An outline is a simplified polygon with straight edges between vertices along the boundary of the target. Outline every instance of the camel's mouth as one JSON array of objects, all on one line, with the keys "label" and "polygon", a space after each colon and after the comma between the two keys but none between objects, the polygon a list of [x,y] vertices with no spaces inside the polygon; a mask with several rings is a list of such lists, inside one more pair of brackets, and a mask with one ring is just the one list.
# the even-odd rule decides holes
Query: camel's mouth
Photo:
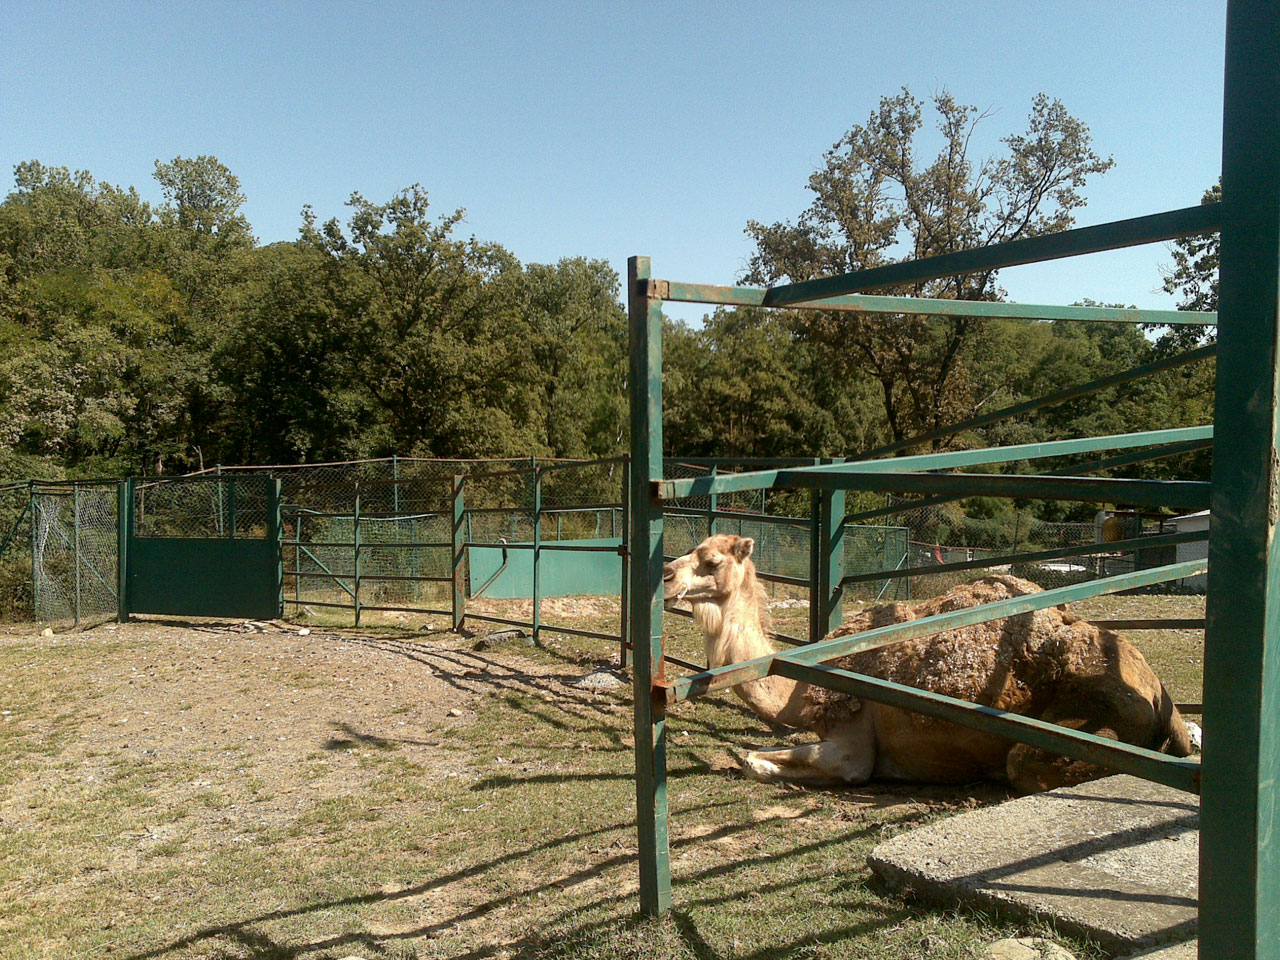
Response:
[{"label": "camel's mouth", "polygon": [[697,576],[693,566],[685,556],[665,565],[663,573],[664,601],[669,605],[677,603],[683,600],[694,601],[707,599],[715,595],[714,578]]}]

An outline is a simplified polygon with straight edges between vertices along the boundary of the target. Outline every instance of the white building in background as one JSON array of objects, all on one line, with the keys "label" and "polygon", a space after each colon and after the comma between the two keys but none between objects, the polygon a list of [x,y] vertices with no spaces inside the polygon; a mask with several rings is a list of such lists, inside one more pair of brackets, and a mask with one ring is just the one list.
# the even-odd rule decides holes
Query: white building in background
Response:
[{"label": "white building in background", "polygon": [[[1165,522],[1177,533],[1198,532],[1208,532],[1210,522],[1210,512],[1206,510],[1173,518]],[[1207,558],[1208,541],[1195,542],[1176,545],[1176,562]],[[1200,593],[1205,592],[1207,585],[1207,575],[1201,574],[1194,577],[1183,579],[1180,583],[1188,591]]]}]

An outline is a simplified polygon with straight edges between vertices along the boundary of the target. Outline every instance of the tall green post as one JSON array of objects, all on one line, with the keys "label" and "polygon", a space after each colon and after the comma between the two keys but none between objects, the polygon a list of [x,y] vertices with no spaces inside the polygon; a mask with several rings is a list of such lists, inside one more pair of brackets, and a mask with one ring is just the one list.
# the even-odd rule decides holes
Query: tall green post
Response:
[{"label": "tall green post", "polygon": [[283,545],[282,485],[280,478],[269,478],[268,534],[274,546],[276,560],[275,569],[275,578],[277,602],[277,617],[284,617],[284,592],[283,569],[284,560]]},{"label": "tall green post", "polygon": [[[621,572],[620,595],[620,637],[619,660],[620,670],[627,667],[630,638],[630,607],[629,598],[631,571],[630,526],[630,457],[624,460],[621,487],[621,529],[620,538]],[[611,525],[613,515],[611,510]]]},{"label": "tall green post", "polygon": [[1280,812],[1277,808],[1277,785],[1280,781],[1280,544],[1275,535],[1280,512],[1280,431],[1277,372],[1280,367],[1280,76],[1280,0],[1232,1],[1227,8],[1218,347],[1206,630],[1200,878],[1200,956],[1256,960],[1280,958]]},{"label": "tall green post", "polygon": [[[843,569],[843,540],[845,508],[845,490],[814,490],[811,510],[810,591],[809,642],[819,641],[842,623]],[[843,463],[841,458],[823,461],[829,463]]]},{"label": "tall green post", "polygon": [[73,487],[73,515],[72,554],[74,574],[74,624],[78,626],[80,622],[81,600],[81,568],[79,552],[80,542],[80,486],[76,483]]},{"label": "tall green post", "polygon": [[[709,508],[710,512],[707,519],[706,534],[708,538],[714,536],[717,530],[716,515],[718,508],[718,493],[711,493],[709,499]],[[715,477],[718,472],[718,465],[713,464],[710,469],[710,474]]]},{"label": "tall green post", "polygon": [[633,664],[637,814],[641,911],[653,917],[670,909],[671,895],[665,750],[665,702],[655,695],[653,681],[662,671],[663,561],[663,520],[661,504],[655,497],[654,482],[662,479],[661,300],[649,295],[650,261],[644,257],[631,257],[628,262],[628,293],[630,340],[630,399],[631,457],[629,484],[632,552],[630,605]]},{"label": "tall green post", "polygon": [[453,631],[458,634],[464,629],[465,619],[465,596],[463,578],[463,566],[465,557],[464,522],[466,516],[464,494],[464,481],[462,475],[455,475],[452,480],[452,609]]},{"label": "tall green post", "polygon": [[356,480],[354,488],[353,521],[353,586],[354,626],[359,627],[361,620],[361,606],[360,599],[361,577],[361,496],[360,481]]},{"label": "tall green post", "polygon": [[129,622],[128,589],[129,558],[128,547],[133,525],[133,496],[134,480],[130,478],[119,482],[117,490],[117,600],[118,604],[117,619],[120,623]]},{"label": "tall green post", "polygon": [[535,466],[533,474],[533,524],[532,551],[533,555],[532,576],[532,637],[535,644],[540,643],[540,619],[541,591],[540,572],[542,553],[541,525],[542,521],[542,469]]}]

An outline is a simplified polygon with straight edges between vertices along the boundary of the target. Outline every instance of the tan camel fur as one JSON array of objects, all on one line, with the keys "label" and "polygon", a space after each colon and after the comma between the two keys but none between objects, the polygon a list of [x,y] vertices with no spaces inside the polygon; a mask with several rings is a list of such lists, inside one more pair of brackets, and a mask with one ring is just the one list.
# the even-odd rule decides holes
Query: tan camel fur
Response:
[{"label": "tan camel fur", "polygon": [[[1056,607],[869,650],[831,661],[832,666],[998,708],[1181,757],[1192,752],[1187,728],[1164,687],[1136,647],[1117,635]],[[1107,769],[932,718],[775,675],[734,687],[746,704],[765,720],[817,733],[818,743],[752,751],[743,758],[744,771],[759,780],[859,784],[875,778],[941,783],[989,779],[1009,783],[1020,792],[1035,792],[1106,776]],[[666,602],[690,601],[695,620],[704,632],[708,664],[718,667],[775,652],[767,636],[767,606],[751,559],[752,539],[718,534],[664,567]],[[988,576],[925,602],[881,604],[856,612],[830,638],[1039,591],[1038,585],[1009,575]]]}]

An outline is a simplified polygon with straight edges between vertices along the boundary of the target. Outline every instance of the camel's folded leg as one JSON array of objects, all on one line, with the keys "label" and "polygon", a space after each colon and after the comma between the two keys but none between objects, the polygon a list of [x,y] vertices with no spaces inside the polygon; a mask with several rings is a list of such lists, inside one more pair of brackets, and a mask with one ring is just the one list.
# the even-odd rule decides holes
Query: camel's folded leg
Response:
[{"label": "camel's folded leg", "polygon": [[869,741],[861,746],[838,740],[825,740],[795,747],[773,748],[752,751],[742,758],[744,772],[755,779],[766,782],[787,781],[815,784],[830,784],[837,783],[860,784],[868,781],[874,768],[874,752]]}]

